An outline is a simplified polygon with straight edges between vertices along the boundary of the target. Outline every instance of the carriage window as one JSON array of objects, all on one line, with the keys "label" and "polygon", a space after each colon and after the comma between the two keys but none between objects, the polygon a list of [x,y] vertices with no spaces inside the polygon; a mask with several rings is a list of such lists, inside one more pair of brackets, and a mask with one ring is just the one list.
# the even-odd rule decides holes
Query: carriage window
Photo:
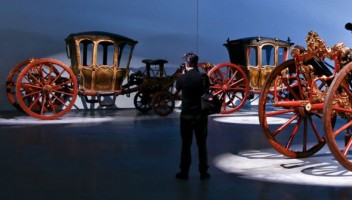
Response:
[{"label": "carriage window", "polygon": [[115,52],[114,44],[110,42],[100,42],[98,46],[97,64],[98,65],[107,65],[112,66],[114,63],[114,50]]},{"label": "carriage window", "polygon": [[93,43],[91,41],[85,40],[80,43],[80,49],[81,61],[81,65],[86,66],[92,65],[93,46]]},{"label": "carriage window", "polygon": [[279,65],[286,60],[287,60],[287,48],[283,47],[279,47],[278,50],[278,65]]},{"label": "carriage window", "polygon": [[257,47],[249,47],[248,52],[248,64],[251,66],[256,66],[258,65],[257,52]]},{"label": "carriage window", "polygon": [[268,45],[264,45],[262,48],[262,64],[263,66],[266,65],[274,66],[275,64],[275,50],[274,46]]},{"label": "carriage window", "polygon": [[71,56],[70,48],[69,44],[66,44],[66,50],[67,58],[69,58],[70,60]]},{"label": "carriage window", "polygon": [[119,61],[118,66],[121,68],[127,68],[127,67],[129,63],[128,63],[130,59],[129,58],[131,50],[132,50],[130,45],[126,44],[122,45],[123,44],[119,45],[119,56],[118,63]]}]

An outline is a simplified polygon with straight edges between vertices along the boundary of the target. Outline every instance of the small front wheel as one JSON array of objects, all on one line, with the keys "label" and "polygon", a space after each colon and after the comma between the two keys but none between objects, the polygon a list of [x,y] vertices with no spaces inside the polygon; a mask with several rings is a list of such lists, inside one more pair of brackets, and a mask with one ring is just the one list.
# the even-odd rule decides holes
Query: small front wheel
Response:
[{"label": "small front wheel", "polygon": [[156,113],[161,116],[165,116],[173,112],[175,105],[175,101],[173,96],[170,92],[166,91],[160,91],[156,93],[155,93],[152,100],[152,107],[155,113]]},{"label": "small front wheel", "polygon": [[151,104],[153,96],[153,94],[152,92],[148,92],[138,91],[135,96],[134,99],[134,105],[136,109],[140,111],[145,113],[151,110],[152,108],[152,104]]}]

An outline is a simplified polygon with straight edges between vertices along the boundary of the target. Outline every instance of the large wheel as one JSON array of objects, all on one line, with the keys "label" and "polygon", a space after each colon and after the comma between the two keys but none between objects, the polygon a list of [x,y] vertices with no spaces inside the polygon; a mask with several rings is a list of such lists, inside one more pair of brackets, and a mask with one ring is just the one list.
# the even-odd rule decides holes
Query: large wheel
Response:
[{"label": "large wheel", "polygon": [[175,101],[173,95],[169,92],[165,90],[163,90],[154,94],[152,101],[152,107],[155,113],[156,113],[161,116],[165,116],[173,112],[175,105]]},{"label": "large wheel", "polygon": [[[318,110],[308,109],[310,106],[301,106],[293,105],[299,101],[302,102],[302,100],[308,102],[308,88],[311,87],[305,77],[305,76],[298,72],[296,74],[296,69],[294,60],[288,60],[274,69],[267,79],[261,93],[259,101],[259,119],[261,127],[268,141],[277,151],[286,156],[293,158],[299,158],[311,156],[321,149],[325,143],[325,139],[323,134],[322,121],[322,112]],[[282,105],[278,105],[278,103],[291,102],[292,106],[286,104]],[[273,103],[276,103],[275,107]]]},{"label": "large wheel", "polygon": [[248,97],[249,93],[249,83],[248,78],[244,71],[242,70],[240,66],[230,63],[221,63],[212,68],[208,73],[210,80],[211,85],[210,88],[213,94],[218,96],[218,97],[222,102],[221,114],[227,114],[232,113],[240,109],[245,103]]},{"label": "large wheel", "polygon": [[74,104],[78,94],[78,87],[77,80],[71,69],[61,62],[53,59],[45,58],[43,59],[39,59],[32,62],[25,67],[18,76],[18,79],[16,83],[16,94],[19,104],[23,111],[32,116],[40,119],[47,120],[55,119],[62,116],[70,110]]},{"label": "large wheel", "polygon": [[153,93],[150,92],[138,91],[135,96],[134,99],[134,105],[136,109],[142,112],[147,112],[151,110],[152,108],[152,103]]},{"label": "large wheel", "polygon": [[[342,166],[351,171],[352,171],[352,148],[352,143],[351,133],[352,123],[352,63],[349,63],[337,74],[330,87],[325,101],[324,108],[324,128],[327,141],[329,148],[331,152],[335,158]],[[334,126],[330,125],[335,121],[333,121],[337,116],[337,121]]]},{"label": "large wheel", "polygon": [[34,61],[34,59],[29,59],[18,64],[10,71],[7,77],[6,86],[6,90],[8,99],[11,104],[16,108],[21,111],[23,111],[18,102],[16,94],[16,84],[18,77],[18,76],[23,69],[30,63]]}]

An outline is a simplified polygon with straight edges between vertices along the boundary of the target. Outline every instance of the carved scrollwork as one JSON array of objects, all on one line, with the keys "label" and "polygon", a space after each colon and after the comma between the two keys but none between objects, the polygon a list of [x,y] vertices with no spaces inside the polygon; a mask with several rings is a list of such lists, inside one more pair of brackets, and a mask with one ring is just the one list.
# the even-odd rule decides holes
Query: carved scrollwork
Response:
[{"label": "carved scrollwork", "polygon": [[304,61],[314,58],[321,61],[322,60],[326,57],[330,57],[330,55],[331,49],[328,47],[323,39],[321,39],[317,33],[313,31],[309,31],[311,32],[308,32],[308,36],[306,38],[307,48],[305,49],[304,47],[300,46],[295,46],[291,52],[291,55],[295,58],[303,59],[301,60]]},{"label": "carved scrollwork", "polygon": [[307,51],[311,54],[317,59],[319,60],[323,60],[325,57],[329,57],[331,49],[328,47],[323,39],[321,39],[317,33],[313,31],[308,32],[308,36],[306,38],[307,47]]},{"label": "carved scrollwork", "polygon": [[351,53],[351,50],[342,43],[343,42],[338,43],[331,48],[328,47],[323,39],[321,39],[317,33],[313,31],[310,31],[305,39],[307,44],[307,48],[305,49],[304,47],[300,46],[296,46],[292,49],[291,53],[292,57],[297,58],[303,61],[306,61],[310,59],[314,58],[320,61],[322,61],[324,58],[343,60]]},{"label": "carved scrollwork", "polygon": [[[351,102],[351,101],[348,95],[344,92],[340,93],[337,93],[335,98],[333,102],[332,101],[333,106],[336,106],[350,110],[352,109]],[[339,114],[341,117],[350,119],[352,116],[349,112],[339,112]]]},{"label": "carved scrollwork", "polygon": [[339,60],[341,65],[343,66],[350,61],[350,56],[351,52],[350,48],[345,46],[344,43],[340,42],[341,43],[338,43],[331,48],[330,59],[337,59]]}]

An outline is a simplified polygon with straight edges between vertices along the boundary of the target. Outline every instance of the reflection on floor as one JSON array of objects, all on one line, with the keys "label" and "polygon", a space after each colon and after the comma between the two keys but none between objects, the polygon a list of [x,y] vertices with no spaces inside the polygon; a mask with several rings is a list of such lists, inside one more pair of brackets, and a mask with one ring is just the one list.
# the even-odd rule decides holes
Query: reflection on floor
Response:
[{"label": "reflection on floor", "polygon": [[179,181],[173,177],[178,170],[179,152],[180,145],[178,111],[162,118],[152,113],[142,114],[133,109],[87,111],[71,111],[59,120],[43,121],[32,118],[21,113],[0,113],[0,188],[0,199],[27,199],[66,200],[95,199],[100,200],[115,199],[165,199],[169,200],[188,199],[291,199],[352,199],[352,173],[343,169],[333,158],[326,146],[311,158],[299,159],[290,159],[281,155],[271,148],[260,129],[257,120],[256,109],[247,108],[230,115],[210,115],[208,145],[211,179],[207,181],[200,181],[197,169],[197,160],[195,144],[194,145],[193,163],[188,181]]}]

